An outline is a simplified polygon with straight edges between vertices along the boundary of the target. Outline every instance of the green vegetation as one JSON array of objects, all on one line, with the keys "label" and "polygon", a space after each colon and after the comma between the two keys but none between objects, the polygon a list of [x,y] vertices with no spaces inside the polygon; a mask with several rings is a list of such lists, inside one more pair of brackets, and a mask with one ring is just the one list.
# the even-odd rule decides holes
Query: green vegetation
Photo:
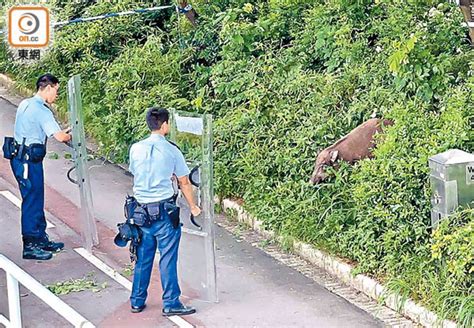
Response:
[{"label": "green vegetation", "polygon": [[129,264],[125,266],[122,271],[122,274],[127,277],[131,277],[133,275],[133,271],[134,269],[133,265]]},{"label": "green vegetation", "polygon": [[[275,0],[246,2],[237,0],[196,1],[192,2],[200,14],[199,26],[194,30],[183,18],[178,22],[172,10],[141,16],[125,17],[66,27],[56,32],[54,46],[41,63],[26,67],[8,60],[4,47],[0,52],[0,69],[15,78],[21,87],[31,87],[40,72],[49,71],[67,80],[73,74],[82,73],[87,131],[97,142],[103,155],[116,160],[126,160],[128,145],[147,134],[143,118],[147,107],[154,105],[213,114],[215,118],[215,161],[216,189],[220,196],[242,198],[247,210],[282,235],[308,242],[358,263],[357,271],[371,274],[401,292],[465,327],[472,327],[474,310],[473,287],[473,210],[465,209],[445,222],[433,233],[430,227],[430,191],[427,162],[428,156],[453,148],[474,152],[474,53],[467,40],[459,9],[443,0],[390,1],[386,0],[332,1]],[[307,183],[317,151],[331,144],[373,114],[396,121],[380,141],[373,160],[364,160],[353,166],[343,165],[328,182],[313,188]],[[139,1],[69,3],[57,0],[50,3],[59,20],[139,7]],[[65,100],[63,92],[58,111],[65,116]]]},{"label": "green vegetation", "polygon": [[73,292],[78,292],[90,290],[95,293],[100,291],[103,289],[107,288],[107,282],[105,282],[100,285],[98,285],[95,279],[92,279],[94,273],[88,273],[84,278],[76,279],[71,279],[64,281],[58,282],[52,285],[46,286],[50,291],[56,295],[65,295],[69,294]]}]

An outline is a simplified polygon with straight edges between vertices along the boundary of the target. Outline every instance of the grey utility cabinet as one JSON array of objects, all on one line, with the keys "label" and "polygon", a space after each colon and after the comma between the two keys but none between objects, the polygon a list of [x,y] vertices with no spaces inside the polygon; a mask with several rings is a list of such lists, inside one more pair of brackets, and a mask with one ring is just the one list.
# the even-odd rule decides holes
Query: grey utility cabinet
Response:
[{"label": "grey utility cabinet", "polygon": [[447,151],[433,156],[429,158],[429,166],[431,170],[430,179],[432,191],[431,204],[432,202],[431,220],[432,226],[436,227],[439,221],[450,214],[460,206],[465,206],[469,204],[474,205],[474,155],[457,149],[452,149]]}]

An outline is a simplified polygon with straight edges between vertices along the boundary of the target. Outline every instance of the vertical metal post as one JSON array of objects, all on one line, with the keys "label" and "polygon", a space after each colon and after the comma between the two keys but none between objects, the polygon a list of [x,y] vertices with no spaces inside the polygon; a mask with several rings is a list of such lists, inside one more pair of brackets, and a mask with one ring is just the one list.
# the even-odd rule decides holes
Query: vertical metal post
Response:
[{"label": "vertical metal post", "polygon": [[20,303],[20,299],[19,286],[18,282],[14,277],[14,276],[7,272],[6,274],[7,282],[8,297],[9,311],[9,315],[10,327],[17,328],[21,328],[22,326],[21,310]]}]

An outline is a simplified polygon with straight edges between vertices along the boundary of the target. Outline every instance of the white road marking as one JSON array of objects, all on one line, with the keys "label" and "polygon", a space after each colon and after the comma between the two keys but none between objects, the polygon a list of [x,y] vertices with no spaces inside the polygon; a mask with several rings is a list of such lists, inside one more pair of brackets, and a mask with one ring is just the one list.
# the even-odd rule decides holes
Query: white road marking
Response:
[{"label": "white road marking", "polygon": [[178,326],[178,327],[183,328],[194,328],[194,326],[182,318],[183,317],[177,316],[169,316],[171,317],[166,317],[170,320]]},{"label": "white road marking", "polygon": [[16,206],[19,208],[21,208],[21,200],[14,195],[14,194],[9,191],[0,191],[0,194],[5,197],[5,198],[11,202]]},{"label": "white road marking", "polygon": [[[75,248],[74,250],[83,257],[100,270],[125,288],[130,291],[132,290],[132,282],[130,281],[115,270],[110,267],[105,263],[85,249],[83,248]],[[178,316],[170,316],[165,318],[167,318],[181,328],[194,328],[194,326],[182,318]]]},{"label": "white road marking", "polygon": [[100,270],[125,288],[130,291],[132,290],[132,282],[131,282],[123,276],[103,262],[84,248],[75,248],[74,250],[83,257]]},{"label": "white road marking", "polygon": [[[14,195],[14,194],[9,191],[0,191],[0,194],[16,206],[21,209],[21,200]],[[55,228],[55,225],[53,224],[47,220],[46,219],[47,227],[48,228]]]},{"label": "white road marking", "polygon": [[193,230],[188,228],[182,227],[182,231],[183,233],[187,233],[192,235],[196,235],[202,237],[207,237],[208,235],[208,233],[206,232]]},{"label": "white road marking", "polygon": [[8,319],[4,316],[0,314],[0,324],[2,324],[6,327],[8,327],[10,323]]}]

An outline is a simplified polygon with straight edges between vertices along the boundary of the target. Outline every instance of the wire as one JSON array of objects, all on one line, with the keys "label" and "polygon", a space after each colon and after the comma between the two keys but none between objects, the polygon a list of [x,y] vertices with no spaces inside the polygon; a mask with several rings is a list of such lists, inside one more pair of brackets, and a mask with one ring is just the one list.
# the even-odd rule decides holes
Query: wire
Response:
[{"label": "wire", "polygon": [[108,18],[115,17],[130,15],[135,14],[141,14],[159,10],[168,9],[174,7],[176,7],[172,5],[162,6],[143,9],[139,9],[115,13],[110,13],[98,16],[83,18],[79,18],[67,21],[59,22],[53,24],[54,27],[61,27],[72,24],[84,22],[89,22]]},{"label": "wire", "polygon": [[[192,7],[179,8],[179,6],[171,5],[163,6],[132,10],[121,12],[104,14],[102,15],[92,17],[78,18],[66,21],[58,22],[52,24],[52,26],[56,28],[60,28],[69,25],[78,23],[89,22],[110,18],[136,14],[140,14],[147,13],[155,11],[167,9],[175,7],[178,13],[183,13],[183,14],[192,9]],[[8,34],[0,30],[0,34]]]}]

